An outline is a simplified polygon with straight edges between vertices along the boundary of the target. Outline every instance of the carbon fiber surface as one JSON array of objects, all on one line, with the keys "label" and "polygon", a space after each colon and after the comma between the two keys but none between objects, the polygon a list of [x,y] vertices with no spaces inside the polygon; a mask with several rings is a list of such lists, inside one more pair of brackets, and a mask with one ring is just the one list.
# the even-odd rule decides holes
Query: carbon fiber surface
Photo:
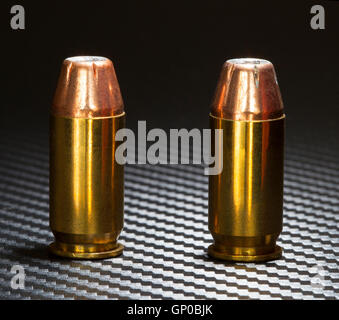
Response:
[{"label": "carbon fiber surface", "polygon": [[[337,155],[326,149],[307,145],[300,141],[289,142],[286,153],[285,178],[284,227],[279,243],[284,249],[283,259],[265,264],[233,264],[214,261],[207,257],[206,250],[212,240],[207,227],[207,177],[203,175],[203,167],[186,165],[168,166],[134,165],[126,167],[125,192],[125,226],[120,240],[125,246],[124,254],[117,258],[99,261],[71,261],[50,257],[45,248],[53,239],[48,224],[48,148],[45,137],[32,136],[23,137],[1,137],[0,156],[0,298],[5,299],[13,298],[28,299],[85,299],[116,298],[155,299],[159,298],[190,299],[218,298],[305,299],[321,298],[334,299],[339,298],[338,245],[338,228],[339,180]],[[26,277],[25,288],[15,290],[10,287],[12,265],[24,266]]]}]

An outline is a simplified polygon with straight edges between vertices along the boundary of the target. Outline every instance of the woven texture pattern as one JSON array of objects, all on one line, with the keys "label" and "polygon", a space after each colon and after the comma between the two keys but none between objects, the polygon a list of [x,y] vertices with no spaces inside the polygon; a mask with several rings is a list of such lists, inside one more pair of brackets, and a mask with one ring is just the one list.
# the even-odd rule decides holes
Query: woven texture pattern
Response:
[{"label": "woven texture pattern", "polygon": [[[130,165],[125,168],[125,227],[119,240],[126,246],[123,255],[113,259],[94,261],[80,261],[60,259],[49,256],[45,247],[54,239],[49,229],[48,180],[48,146],[43,141],[47,139],[32,135],[24,137],[1,137],[0,146],[0,299],[128,299],[277,299],[339,299],[338,247],[339,165],[336,155],[328,151],[298,142],[288,143],[285,165],[284,228],[278,242],[284,249],[283,259],[263,264],[234,264],[214,261],[207,256],[206,251],[212,239],[207,227],[208,197],[208,178],[203,175],[203,167],[190,165]],[[26,276],[24,289],[11,289],[11,278],[15,275],[10,272],[13,265],[24,266]]]}]

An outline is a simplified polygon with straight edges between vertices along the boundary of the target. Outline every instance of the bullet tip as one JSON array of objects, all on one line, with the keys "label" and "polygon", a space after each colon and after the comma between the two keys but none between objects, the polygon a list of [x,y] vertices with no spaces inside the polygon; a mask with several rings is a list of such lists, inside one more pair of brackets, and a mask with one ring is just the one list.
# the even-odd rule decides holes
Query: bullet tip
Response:
[{"label": "bullet tip", "polygon": [[116,76],[113,64],[110,60],[104,57],[94,56],[76,56],[65,59],[63,62],[53,102],[51,111],[53,115],[65,117],[84,118],[105,117],[118,115],[122,113],[124,108],[119,86]]},{"label": "bullet tip", "polygon": [[236,120],[265,120],[278,118],[283,115],[283,104],[273,64],[267,60],[254,58],[240,58],[228,60],[224,63],[217,86],[214,98],[212,102],[211,113],[215,116],[227,119]]}]

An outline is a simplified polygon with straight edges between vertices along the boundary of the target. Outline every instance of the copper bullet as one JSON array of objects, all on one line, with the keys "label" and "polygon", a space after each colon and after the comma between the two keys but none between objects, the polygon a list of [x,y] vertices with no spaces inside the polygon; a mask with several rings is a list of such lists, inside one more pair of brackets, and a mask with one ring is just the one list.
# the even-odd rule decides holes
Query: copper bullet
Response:
[{"label": "copper bullet", "polygon": [[223,164],[223,170],[219,175],[209,176],[209,228],[214,239],[214,244],[209,247],[209,255],[219,259],[235,261],[252,261],[257,262],[275,259],[281,256],[282,250],[275,242],[282,230],[283,196],[284,123],[285,118],[282,100],[273,65],[268,60],[244,58],[228,60],[223,66],[211,108],[210,121],[211,129],[223,129],[222,140],[219,144],[211,144],[214,150],[222,144]]},{"label": "copper bullet", "polygon": [[50,226],[55,237],[55,242],[50,245],[51,253],[65,257],[83,259],[91,259],[112,257],[121,254],[123,247],[117,240],[123,226],[123,167],[115,161],[115,151],[118,145],[115,141],[115,133],[125,125],[125,116],[123,102],[112,62],[108,58],[87,56],[79,56],[64,60],[51,110],[50,123]]}]

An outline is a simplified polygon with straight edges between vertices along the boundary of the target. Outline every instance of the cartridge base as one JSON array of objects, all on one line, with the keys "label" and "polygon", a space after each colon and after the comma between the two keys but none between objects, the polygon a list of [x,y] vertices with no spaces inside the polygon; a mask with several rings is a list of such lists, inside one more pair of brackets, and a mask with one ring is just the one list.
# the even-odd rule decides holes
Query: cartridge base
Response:
[{"label": "cartridge base", "polygon": [[[257,254],[253,254],[247,250],[245,250],[242,248],[233,248],[230,252],[229,250],[221,251],[218,250],[215,244],[209,245],[208,252],[209,256],[221,260],[231,261],[244,262],[263,262],[277,259],[281,257],[282,253],[282,248],[279,246],[277,244],[272,252]],[[240,253],[235,253],[237,251]],[[246,252],[247,251],[247,255]]]},{"label": "cartridge base", "polygon": [[69,245],[64,243],[56,242],[49,244],[49,250],[52,254],[63,257],[67,258],[76,259],[83,259],[87,260],[96,259],[101,259],[110,258],[118,256],[122,254],[124,248],[122,244],[118,243],[116,245],[114,248],[102,251],[94,251],[88,250],[87,246],[81,245],[77,245],[73,244]]}]

